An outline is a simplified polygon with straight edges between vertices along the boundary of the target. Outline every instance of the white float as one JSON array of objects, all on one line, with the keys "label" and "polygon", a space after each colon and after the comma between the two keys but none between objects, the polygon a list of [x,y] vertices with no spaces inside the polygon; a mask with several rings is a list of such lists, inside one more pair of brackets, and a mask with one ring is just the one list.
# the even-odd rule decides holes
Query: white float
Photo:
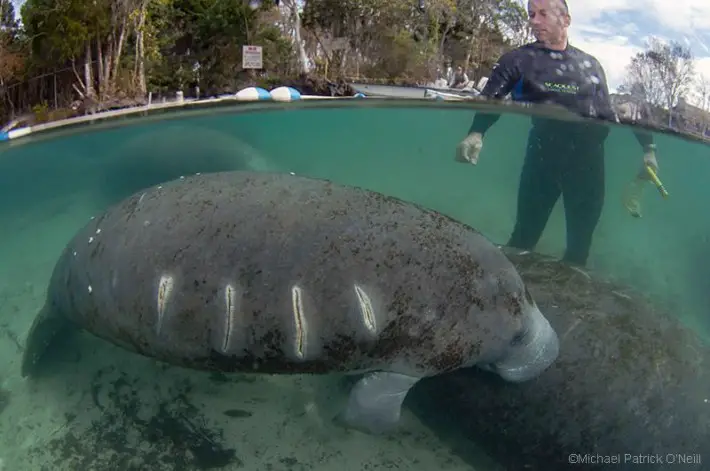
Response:
[{"label": "white float", "polygon": [[235,94],[235,98],[239,101],[249,101],[268,100],[272,99],[270,93],[266,90],[262,88],[258,87],[249,87],[239,91]]},{"label": "white float", "polygon": [[299,100],[301,99],[301,95],[299,91],[291,87],[286,86],[281,86],[274,89],[269,92],[272,99],[276,101],[280,101],[285,102]]}]

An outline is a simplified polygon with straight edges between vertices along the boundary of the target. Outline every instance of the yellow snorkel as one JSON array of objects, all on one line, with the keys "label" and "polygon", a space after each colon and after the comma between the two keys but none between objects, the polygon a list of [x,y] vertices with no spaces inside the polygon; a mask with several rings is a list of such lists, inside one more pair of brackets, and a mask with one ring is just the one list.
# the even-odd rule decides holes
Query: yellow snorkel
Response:
[{"label": "yellow snorkel", "polygon": [[654,170],[651,166],[646,165],[646,169],[651,178],[653,182],[656,186],[661,196],[665,198],[668,197],[668,193]]},{"label": "yellow snorkel", "polygon": [[[626,208],[633,217],[640,218],[641,216],[641,198],[643,191],[644,183],[648,181],[637,177],[627,186],[624,196],[624,204]],[[651,180],[656,187],[663,198],[668,198],[668,193],[655,171],[651,166],[645,164],[645,169]]]}]

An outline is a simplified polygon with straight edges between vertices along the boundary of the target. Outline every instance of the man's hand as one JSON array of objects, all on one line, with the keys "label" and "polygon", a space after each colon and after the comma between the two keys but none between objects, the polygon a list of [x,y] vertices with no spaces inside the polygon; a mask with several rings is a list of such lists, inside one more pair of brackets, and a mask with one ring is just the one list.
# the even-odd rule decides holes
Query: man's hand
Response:
[{"label": "man's hand", "polygon": [[650,167],[654,172],[658,173],[658,165],[655,154],[655,149],[651,148],[645,151],[643,158],[643,163],[638,175],[638,178],[642,180],[651,180],[651,176],[650,176],[646,167]]},{"label": "man's hand", "polygon": [[475,132],[470,134],[460,142],[460,143],[457,147],[457,153],[456,160],[460,162],[467,162],[476,165],[478,161],[480,152],[481,152],[483,145],[483,134]]},{"label": "man's hand", "polygon": [[624,204],[632,216],[639,218],[641,217],[641,199],[644,187],[652,178],[649,173],[647,168],[650,167],[655,172],[659,171],[655,155],[655,151],[653,147],[649,147],[645,151],[641,168],[636,177],[629,184],[626,189],[624,197]]}]

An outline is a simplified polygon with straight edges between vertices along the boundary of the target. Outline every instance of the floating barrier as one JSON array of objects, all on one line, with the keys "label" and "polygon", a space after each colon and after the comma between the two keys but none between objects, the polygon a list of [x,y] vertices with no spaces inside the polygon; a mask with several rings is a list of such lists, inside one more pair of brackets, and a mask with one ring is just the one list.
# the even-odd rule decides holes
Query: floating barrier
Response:
[{"label": "floating barrier", "polygon": [[473,96],[460,95],[453,93],[448,93],[434,90],[430,89],[426,89],[424,95],[427,98],[432,98],[435,100],[458,101],[473,100],[477,98]]},{"label": "floating barrier", "polygon": [[299,91],[294,88],[285,86],[281,86],[273,89],[269,93],[272,99],[276,101],[287,102],[293,101],[300,100],[302,97]]},{"label": "floating barrier", "polygon": [[266,90],[262,88],[258,87],[248,87],[237,92],[234,96],[239,101],[248,101],[269,100],[272,98],[271,94]]},{"label": "floating barrier", "polygon": [[236,101],[244,102],[269,101],[287,102],[305,100],[366,98],[365,94],[359,92],[351,97],[339,97],[302,95],[297,89],[287,86],[281,86],[268,91],[260,87],[248,87],[233,94],[227,94],[212,98],[200,99],[179,99],[180,93],[175,94],[179,98],[171,102],[157,103],[150,103],[146,105],[106,111],[93,114],[53,121],[36,125],[13,129],[5,132],[0,131],[0,142],[21,138],[37,132],[54,129],[73,124],[98,121],[108,118],[141,113],[152,110],[169,108],[186,107],[193,105],[213,102]]}]

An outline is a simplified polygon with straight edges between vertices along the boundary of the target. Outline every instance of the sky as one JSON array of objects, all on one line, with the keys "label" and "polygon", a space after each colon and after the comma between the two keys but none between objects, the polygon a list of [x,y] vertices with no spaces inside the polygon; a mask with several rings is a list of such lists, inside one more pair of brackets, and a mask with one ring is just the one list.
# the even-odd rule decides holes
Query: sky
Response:
[{"label": "sky", "polygon": [[570,43],[595,56],[602,64],[606,71],[610,89],[613,92],[623,81],[626,67],[635,54],[643,50],[647,39],[653,36],[666,40],[675,40],[688,46],[696,59],[695,64],[696,75],[703,74],[710,79],[710,1],[706,0],[568,0],[572,21],[570,29]]}]

